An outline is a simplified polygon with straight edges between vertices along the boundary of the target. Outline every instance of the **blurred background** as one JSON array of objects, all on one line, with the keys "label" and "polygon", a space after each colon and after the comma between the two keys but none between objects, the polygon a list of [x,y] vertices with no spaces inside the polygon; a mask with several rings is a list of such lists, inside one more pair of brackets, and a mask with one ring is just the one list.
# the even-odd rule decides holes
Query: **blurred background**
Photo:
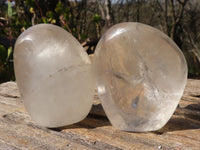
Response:
[{"label": "blurred background", "polygon": [[13,66],[13,59],[14,43],[19,35],[30,26],[40,23],[48,23],[60,26],[69,32],[73,34],[73,36],[77,38],[84,47],[88,54],[93,54],[97,43],[104,32],[113,25],[118,23],[131,21],[144,23],[152,26],[164,32],[175,41],[185,55],[188,65],[188,72],[189,78],[200,78],[200,0],[0,0],[0,83],[7,81],[15,80]]}]

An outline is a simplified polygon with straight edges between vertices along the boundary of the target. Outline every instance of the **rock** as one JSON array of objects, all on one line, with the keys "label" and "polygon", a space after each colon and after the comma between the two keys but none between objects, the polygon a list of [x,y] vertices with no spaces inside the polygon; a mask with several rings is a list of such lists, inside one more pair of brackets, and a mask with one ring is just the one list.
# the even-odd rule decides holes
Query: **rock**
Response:
[{"label": "rock", "polygon": [[187,77],[187,65],[184,57],[181,51],[171,39],[155,28],[139,23],[127,23],[117,24],[107,31],[98,44],[93,58],[94,62],[93,67],[95,71],[97,79],[98,92],[104,109],[113,126],[121,130],[141,132],[142,131],[148,131],[157,130],[164,126],[170,118],[175,110],[183,93]]},{"label": "rock", "polygon": [[17,83],[26,108],[33,120],[37,122],[40,125],[47,127],[57,127],[72,124],[80,121],[86,117],[90,110],[92,104],[94,85],[93,75],[91,71],[91,63],[89,57],[80,44],[72,35],[65,30],[57,26],[48,24],[41,24],[32,27],[22,33],[16,41],[14,55],[14,66]]}]

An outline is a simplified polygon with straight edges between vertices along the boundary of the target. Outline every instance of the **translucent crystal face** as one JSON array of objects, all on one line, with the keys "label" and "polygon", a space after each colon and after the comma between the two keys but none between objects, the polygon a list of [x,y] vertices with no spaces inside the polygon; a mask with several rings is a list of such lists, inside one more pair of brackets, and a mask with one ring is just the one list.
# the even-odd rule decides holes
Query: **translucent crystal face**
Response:
[{"label": "translucent crystal face", "polygon": [[94,63],[93,67],[96,73],[98,92],[106,113],[113,126],[121,130],[141,132],[139,131],[147,131],[156,130],[164,126],[171,116],[177,106],[183,92],[186,83],[187,75],[187,67],[185,59],[181,51],[171,39],[158,30],[147,25],[139,23],[132,23],[124,23],[118,24],[109,29],[101,39],[97,46],[94,57]]},{"label": "translucent crystal face", "polygon": [[22,33],[15,44],[14,57],[14,66],[17,83],[26,108],[34,121],[43,126],[50,127],[55,127],[68,125],[82,120],[88,113],[91,107],[93,97],[94,81],[91,69],[91,63],[87,54],[77,40],[73,36],[63,29],[57,26],[48,24],[41,24],[32,27]]}]

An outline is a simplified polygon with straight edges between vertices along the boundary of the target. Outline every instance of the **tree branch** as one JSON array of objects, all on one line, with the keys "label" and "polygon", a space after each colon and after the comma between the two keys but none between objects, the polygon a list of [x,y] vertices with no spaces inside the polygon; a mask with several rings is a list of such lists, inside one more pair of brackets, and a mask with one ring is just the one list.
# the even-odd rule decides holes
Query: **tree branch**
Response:
[{"label": "tree branch", "polygon": [[41,8],[38,3],[37,0],[34,1],[40,12],[41,17],[43,17],[43,14]]}]

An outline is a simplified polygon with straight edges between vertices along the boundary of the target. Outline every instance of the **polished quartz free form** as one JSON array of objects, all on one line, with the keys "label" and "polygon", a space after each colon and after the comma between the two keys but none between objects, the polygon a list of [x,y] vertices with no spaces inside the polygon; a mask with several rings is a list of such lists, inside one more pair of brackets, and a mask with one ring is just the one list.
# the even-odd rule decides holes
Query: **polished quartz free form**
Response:
[{"label": "polished quartz free form", "polygon": [[91,70],[91,63],[89,57],[80,44],[72,35],[60,27],[48,24],[40,24],[30,28],[21,34],[17,40],[15,45],[14,56],[14,64],[16,79],[24,104],[32,119],[42,126],[51,127],[56,127],[68,125],[82,120],[88,113],[92,104],[94,84],[93,76]]},{"label": "polished quartz free form", "polygon": [[187,67],[185,59],[181,51],[172,40],[163,33],[152,27],[139,23],[124,23],[118,24],[109,29],[101,39],[96,48],[93,67],[96,72],[98,91],[103,107],[112,125],[121,130],[141,132],[142,131],[150,131],[159,129],[165,125],[172,115],[179,102],[180,99],[183,93],[187,77]]}]

